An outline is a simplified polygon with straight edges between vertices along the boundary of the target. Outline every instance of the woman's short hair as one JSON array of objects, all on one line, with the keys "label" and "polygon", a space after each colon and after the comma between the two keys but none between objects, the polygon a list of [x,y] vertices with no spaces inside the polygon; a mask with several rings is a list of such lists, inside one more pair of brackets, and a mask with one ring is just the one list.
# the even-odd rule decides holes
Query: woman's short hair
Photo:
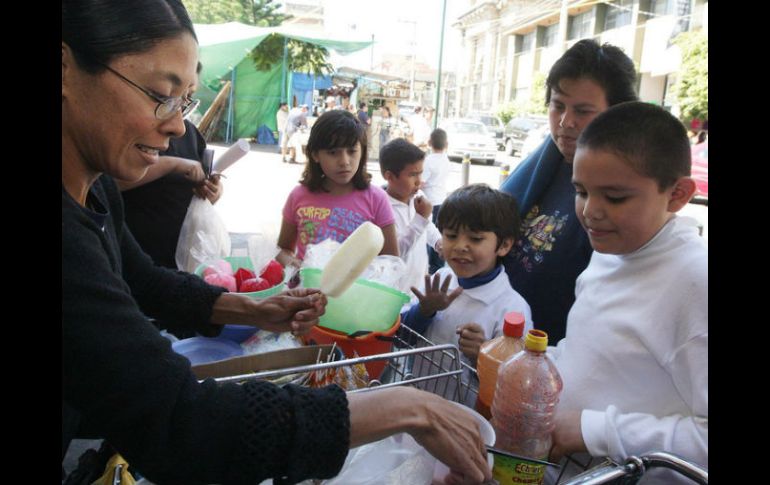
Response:
[{"label": "woman's short hair", "polygon": [[636,85],[636,73],[633,62],[620,48],[606,43],[602,45],[592,39],[584,39],[577,42],[562,55],[553,65],[546,80],[546,104],[549,104],[552,90],[559,92],[559,83],[564,79],[578,79],[585,78],[593,80],[603,89],[609,106],[624,102],[637,100]]}]

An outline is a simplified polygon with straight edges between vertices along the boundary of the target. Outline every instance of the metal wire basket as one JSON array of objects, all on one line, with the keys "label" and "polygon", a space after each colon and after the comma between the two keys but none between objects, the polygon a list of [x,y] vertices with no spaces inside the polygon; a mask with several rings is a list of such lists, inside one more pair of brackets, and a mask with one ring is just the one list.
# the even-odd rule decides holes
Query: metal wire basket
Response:
[{"label": "metal wire basket", "polygon": [[[367,387],[351,390],[350,393],[363,392],[403,385],[411,385],[473,408],[478,395],[478,375],[475,369],[463,361],[459,349],[453,344],[435,344],[407,326],[402,324],[397,333],[392,337],[392,352],[280,369],[256,372],[249,374],[217,378],[217,382],[242,382],[252,380],[273,380],[294,375],[380,361],[385,361],[385,368],[379,378],[370,380]],[[562,463],[562,471],[556,483],[566,485],[632,484],[637,482],[646,469],[657,467],[665,467],[676,471],[700,484],[708,484],[708,471],[670,453],[653,452],[637,457],[631,457],[622,464],[594,458],[584,462],[569,456]],[[585,471],[577,475],[566,479],[561,476],[568,466]]]}]

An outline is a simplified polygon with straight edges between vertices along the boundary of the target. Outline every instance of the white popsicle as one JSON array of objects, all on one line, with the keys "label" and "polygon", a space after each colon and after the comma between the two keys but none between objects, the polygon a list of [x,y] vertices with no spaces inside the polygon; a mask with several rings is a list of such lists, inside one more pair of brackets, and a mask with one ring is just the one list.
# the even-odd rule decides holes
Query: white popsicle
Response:
[{"label": "white popsicle", "polygon": [[380,228],[367,220],[357,228],[341,245],[336,253],[330,258],[321,275],[320,290],[329,297],[339,297],[350,287],[382,249],[384,242],[384,237]]}]

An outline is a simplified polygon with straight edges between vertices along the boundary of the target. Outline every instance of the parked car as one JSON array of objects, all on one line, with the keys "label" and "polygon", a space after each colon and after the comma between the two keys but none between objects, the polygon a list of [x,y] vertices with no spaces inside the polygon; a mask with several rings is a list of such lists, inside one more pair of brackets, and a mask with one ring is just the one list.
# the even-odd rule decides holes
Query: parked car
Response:
[{"label": "parked car", "polygon": [[522,150],[522,146],[530,130],[543,126],[548,124],[548,117],[541,115],[524,115],[511,119],[506,125],[504,131],[504,139],[505,151],[508,155],[512,155]]},{"label": "parked car", "polygon": [[522,160],[539,147],[546,138],[550,136],[550,127],[547,122],[539,127],[533,129],[528,132],[520,150],[518,153]]},{"label": "parked car", "polygon": [[471,113],[466,116],[468,118],[478,120],[484,124],[489,132],[493,135],[499,150],[503,150],[505,148],[504,139],[504,125],[500,119],[496,116],[491,114],[475,112],[476,113]]},{"label": "parked car", "polygon": [[443,120],[439,126],[447,132],[448,144],[447,154],[450,160],[461,160],[465,154],[469,154],[471,160],[485,161],[489,165],[494,164],[497,153],[497,147],[494,139],[487,130],[484,124],[479,121],[468,118],[453,118]]},{"label": "parked car", "polygon": [[691,175],[696,183],[696,192],[693,201],[697,203],[703,203],[707,204],[708,200],[708,141],[692,146],[691,149],[692,158]]}]

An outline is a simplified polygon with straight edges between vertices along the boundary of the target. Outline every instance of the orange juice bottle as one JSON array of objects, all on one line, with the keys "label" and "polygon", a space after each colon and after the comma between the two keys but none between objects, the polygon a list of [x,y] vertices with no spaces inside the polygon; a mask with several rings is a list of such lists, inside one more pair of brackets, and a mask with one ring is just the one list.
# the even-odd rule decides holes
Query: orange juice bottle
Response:
[{"label": "orange juice bottle", "polygon": [[499,366],[511,357],[524,349],[523,331],[525,324],[525,319],[523,315],[517,312],[508,312],[504,317],[503,335],[485,342],[480,349],[477,364],[477,368],[479,379],[479,391],[475,409],[486,418],[491,419],[490,411],[496,386]]}]

